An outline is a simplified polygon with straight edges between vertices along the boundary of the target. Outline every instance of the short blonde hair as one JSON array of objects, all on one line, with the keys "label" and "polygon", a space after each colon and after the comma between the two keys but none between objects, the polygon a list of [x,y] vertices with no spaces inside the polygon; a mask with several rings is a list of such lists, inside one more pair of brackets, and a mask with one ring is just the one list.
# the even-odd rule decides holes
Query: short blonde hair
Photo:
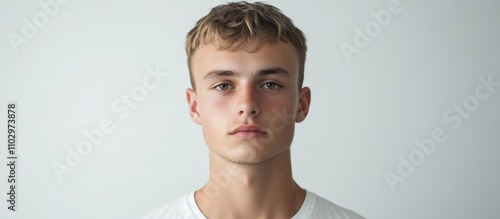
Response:
[{"label": "short blonde hair", "polygon": [[257,42],[258,47],[264,43],[268,43],[272,44],[280,40],[286,43],[291,43],[296,49],[299,55],[299,89],[302,87],[307,47],[305,37],[302,31],[295,26],[290,18],[286,17],[277,7],[260,2],[250,3],[243,1],[238,2],[233,2],[214,7],[209,13],[198,21],[193,29],[188,32],[185,46],[190,74],[191,85],[195,90],[195,85],[191,65],[191,60],[192,56],[201,43],[206,44],[213,44],[221,49],[235,50],[243,48],[253,42]]}]

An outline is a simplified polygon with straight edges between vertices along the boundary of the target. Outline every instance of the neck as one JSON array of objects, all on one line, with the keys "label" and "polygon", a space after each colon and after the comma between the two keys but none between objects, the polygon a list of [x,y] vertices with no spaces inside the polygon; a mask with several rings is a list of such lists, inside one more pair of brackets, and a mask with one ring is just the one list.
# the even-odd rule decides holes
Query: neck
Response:
[{"label": "neck", "polygon": [[290,155],[290,151],[288,150],[265,162],[260,164],[236,164],[229,161],[210,151],[210,177],[208,183],[195,193],[195,199],[200,209],[207,218],[290,218],[298,212],[305,198],[305,190],[299,187],[292,177]]}]

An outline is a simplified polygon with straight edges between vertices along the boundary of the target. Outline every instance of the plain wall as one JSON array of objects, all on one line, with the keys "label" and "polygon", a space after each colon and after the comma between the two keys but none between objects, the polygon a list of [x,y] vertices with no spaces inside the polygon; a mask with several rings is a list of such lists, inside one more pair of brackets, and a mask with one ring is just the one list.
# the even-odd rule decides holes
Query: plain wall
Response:
[{"label": "plain wall", "polygon": [[[297,126],[292,152],[294,176],[300,185],[340,205],[354,210],[368,218],[496,218],[500,213],[500,168],[500,88],[497,83],[485,88],[486,80],[500,81],[500,18],[498,1],[423,1],[419,0],[333,1],[297,1],[269,0],[295,22],[306,34],[308,41],[305,84],[312,89],[312,102],[309,117]],[[139,218],[177,197],[201,187],[208,178],[208,152],[200,128],[190,120],[184,91],[190,86],[184,48],[185,35],[203,15],[222,1],[117,1],[62,1],[49,0],[13,1],[1,0],[0,5],[0,104],[2,113],[0,119],[1,164],[7,163],[7,101],[17,101],[17,155],[17,212],[8,211],[6,203],[1,205],[0,218]],[[66,164],[65,158],[87,139],[83,132],[97,129],[102,120],[111,122],[112,128],[72,170],[59,181],[53,169],[55,163]],[[148,68],[160,73],[156,87],[141,93]],[[2,165],[0,171],[1,200],[6,201],[8,166]],[[37,32],[22,32],[34,17],[38,20]],[[136,104],[128,106],[121,97],[136,94]],[[48,7],[52,12],[44,22],[44,5],[48,2],[58,3]],[[10,42],[13,35],[26,39],[20,45]],[[392,15],[381,22],[373,14],[383,15],[385,10]],[[426,152],[416,142],[426,141]]]}]

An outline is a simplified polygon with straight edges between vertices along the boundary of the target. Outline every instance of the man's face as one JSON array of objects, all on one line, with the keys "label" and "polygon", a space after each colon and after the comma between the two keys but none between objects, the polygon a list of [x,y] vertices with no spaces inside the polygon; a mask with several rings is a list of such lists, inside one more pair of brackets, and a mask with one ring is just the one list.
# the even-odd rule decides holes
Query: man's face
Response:
[{"label": "man's face", "polygon": [[256,51],[249,52],[244,49],[234,51],[220,50],[212,44],[202,45],[195,52],[191,60],[192,73],[196,84],[196,91],[188,88],[187,96],[192,118],[197,124],[201,124],[205,140],[211,151],[231,162],[249,164],[258,164],[266,161],[289,149],[293,138],[295,122],[300,122],[304,120],[308,112],[310,100],[310,90],[306,87],[299,90],[298,86],[299,60],[297,52],[291,44],[280,41],[274,44],[264,44]]}]

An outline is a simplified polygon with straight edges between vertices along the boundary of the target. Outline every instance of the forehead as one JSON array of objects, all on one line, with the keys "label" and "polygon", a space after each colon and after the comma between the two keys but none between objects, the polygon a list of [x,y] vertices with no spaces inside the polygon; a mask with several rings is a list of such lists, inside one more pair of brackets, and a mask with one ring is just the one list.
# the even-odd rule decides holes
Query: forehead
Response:
[{"label": "forehead", "polygon": [[262,69],[281,68],[293,75],[298,75],[299,69],[299,56],[297,51],[292,44],[279,41],[273,44],[265,43],[258,45],[253,44],[243,48],[230,50],[228,49],[225,50],[220,48],[213,44],[201,44],[197,50],[194,53],[191,60],[192,72],[194,77],[197,81],[210,72],[227,70],[242,73],[242,74],[255,72]]}]

